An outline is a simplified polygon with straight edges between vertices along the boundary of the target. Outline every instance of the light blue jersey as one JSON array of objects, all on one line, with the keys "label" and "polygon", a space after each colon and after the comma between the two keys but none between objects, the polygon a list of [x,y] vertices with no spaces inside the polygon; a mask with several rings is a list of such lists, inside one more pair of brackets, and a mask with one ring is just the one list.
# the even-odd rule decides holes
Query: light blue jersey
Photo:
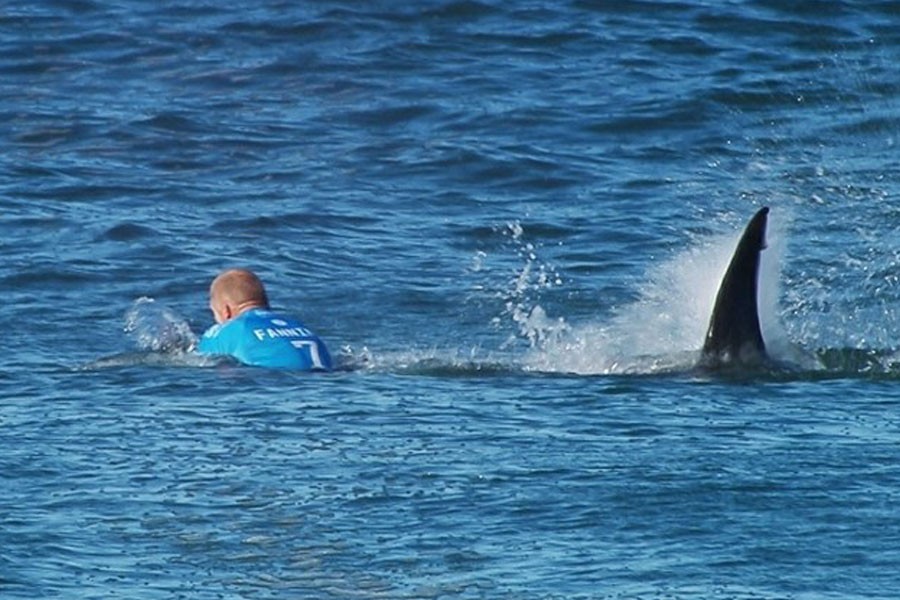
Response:
[{"label": "light blue jersey", "polygon": [[254,366],[303,370],[332,370],[331,358],[325,344],[299,321],[264,309],[252,309],[224,323],[212,326],[202,335],[197,350],[202,354],[231,356],[245,364]]}]

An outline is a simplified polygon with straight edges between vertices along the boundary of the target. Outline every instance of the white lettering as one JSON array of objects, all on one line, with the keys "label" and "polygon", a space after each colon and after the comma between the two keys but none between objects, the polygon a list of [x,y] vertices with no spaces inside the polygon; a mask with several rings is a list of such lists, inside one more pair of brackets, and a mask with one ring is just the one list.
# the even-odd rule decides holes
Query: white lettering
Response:
[{"label": "white lettering", "polygon": [[304,327],[285,327],[281,328],[275,328],[255,329],[251,332],[260,342],[266,339],[287,338],[302,338],[313,337],[313,333]]},{"label": "white lettering", "polygon": [[312,368],[319,369],[323,369],[325,368],[322,362],[318,344],[312,340],[293,340],[291,343],[295,348],[307,350]]},{"label": "white lettering", "polygon": [[277,338],[306,337],[312,337],[312,332],[306,328],[300,327],[293,327],[289,328],[275,328],[257,329],[253,330],[253,334],[261,341],[266,338],[272,339]]}]

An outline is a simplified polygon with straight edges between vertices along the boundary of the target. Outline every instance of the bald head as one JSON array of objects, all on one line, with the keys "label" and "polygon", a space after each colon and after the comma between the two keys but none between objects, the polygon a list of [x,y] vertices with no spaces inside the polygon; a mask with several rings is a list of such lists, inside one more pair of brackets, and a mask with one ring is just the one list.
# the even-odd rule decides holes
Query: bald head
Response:
[{"label": "bald head", "polygon": [[218,324],[227,321],[250,309],[257,308],[268,308],[268,301],[264,286],[261,281],[253,272],[243,269],[231,269],[222,273],[215,278],[210,287],[210,307]]}]

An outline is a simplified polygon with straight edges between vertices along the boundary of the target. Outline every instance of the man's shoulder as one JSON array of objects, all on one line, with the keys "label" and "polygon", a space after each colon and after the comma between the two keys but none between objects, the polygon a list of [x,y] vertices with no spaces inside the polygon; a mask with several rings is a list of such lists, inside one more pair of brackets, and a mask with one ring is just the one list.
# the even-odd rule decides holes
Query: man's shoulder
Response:
[{"label": "man's shoulder", "polygon": [[209,327],[203,334],[202,338],[212,338],[216,337],[222,332],[223,324],[216,323]]},{"label": "man's shoulder", "polygon": [[246,313],[241,316],[246,316],[248,323],[262,324],[266,327],[305,327],[299,319],[291,315],[269,309],[255,309]]}]

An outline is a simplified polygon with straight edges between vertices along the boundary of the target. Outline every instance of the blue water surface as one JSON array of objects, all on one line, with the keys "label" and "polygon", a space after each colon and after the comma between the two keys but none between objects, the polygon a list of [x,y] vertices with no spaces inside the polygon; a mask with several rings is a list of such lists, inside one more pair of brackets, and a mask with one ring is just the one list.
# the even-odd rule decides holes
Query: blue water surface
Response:
[{"label": "blue water surface", "polygon": [[[894,1],[596,1],[248,2],[20,2],[0,14],[0,280],[7,345],[0,375],[0,598],[566,598],[894,598],[900,585],[896,508],[900,479],[900,153],[900,4]],[[192,338],[212,323],[206,291],[216,272],[235,265],[258,271],[276,307],[296,314],[328,343],[340,367],[327,375],[274,372],[199,358],[190,352]],[[744,222],[763,205],[772,207],[768,249],[763,253],[760,310],[769,351],[791,370],[713,374],[693,370],[719,280]]]}]

